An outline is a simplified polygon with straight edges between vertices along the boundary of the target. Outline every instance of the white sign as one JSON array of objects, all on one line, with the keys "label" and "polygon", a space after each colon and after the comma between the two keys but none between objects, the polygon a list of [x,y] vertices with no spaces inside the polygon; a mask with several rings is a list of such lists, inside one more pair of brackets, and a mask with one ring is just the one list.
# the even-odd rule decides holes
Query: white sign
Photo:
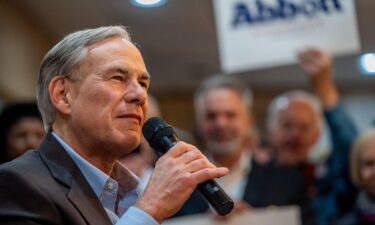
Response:
[{"label": "white sign", "polygon": [[360,50],[360,46],[357,28],[356,16],[354,0],[213,0],[215,13],[222,70],[229,73],[269,67],[296,62],[296,53],[307,47],[316,47],[324,49],[335,55],[339,55],[355,53]]},{"label": "white sign", "polygon": [[199,214],[190,216],[180,217],[168,220],[162,223],[162,225],[216,225],[220,224],[225,225],[286,225],[300,225],[300,212],[298,206],[290,206],[278,207],[273,207],[258,209],[252,209],[246,212],[242,212],[232,216],[229,220],[221,221],[213,218],[207,214]]}]

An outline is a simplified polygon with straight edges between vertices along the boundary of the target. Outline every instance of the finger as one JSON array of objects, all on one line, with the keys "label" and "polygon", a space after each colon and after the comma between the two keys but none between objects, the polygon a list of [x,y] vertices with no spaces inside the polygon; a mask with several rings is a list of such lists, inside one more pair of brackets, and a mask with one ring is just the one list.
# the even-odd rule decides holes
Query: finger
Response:
[{"label": "finger", "polygon": [[197,149],[192,145],[188,144],[182,141],[180,141],[170,149],[166,154],[167,155],[176,158],[182,155],[186,152],[190,151],[194,149]]},{"label": "finger", "polygon": [[318,60],[322,58],[323,56],[327,55],[326,53],[319,49],[315,48],[310,48],[312,49],[309,49],[301,53],[301,57],[308,60]]},{"label": "finger", "polygon": [[298,61],[300,62],[304,62],[306,57],[304,50],[303,52],[299,52],[297,56]]},{"label": "finger", "polygon": [[321,68],[319,64],[319,63],[314,61],[314,62],[310,64],[309,72],[312,74],[316,74],[316,73],[320,72]]},{"label": "finger", "polygon": [[309,57],[316,58],[320,57],[322,55],[322,51],[318,49],[314,48],[315,49],[310,49],[308,53]]},{"label": "finger", "polygon": [[322,55],[319,61],[320,66],[323,67],[330,67],[332,63],[332,58],[328,55]]},{"label": "finger", "polygon": [[202,158],[207,158],[197,149],[193,149],[193,150],[186,152],[179,157],[180,161],[184,163],[185,164],[187,164],[197,159]]},{"label": "finger", "polygon": [[310,57],[315,60],[319,62],[324,62],[326,65],[326,63],[331,61],[331,55],[327,52],[320,49],[315,49],[310,52],[309,57]]},{"label": "finger", "polygon": [[314,58],[308,57],[310,56],[303,55],[298,58],[299,59],[299,63],[303,66],[307,66],[313,63],[314,63]]},{"label": "finger", "polygon": [[229,216],[227,215],[223,216],[216,214],[215,214],[213,218],[218,221],[223,222],[225,222],[229,220]]},{"label": "finger", "polygon": [[301,50],[298,54],[298,58],[303,59],[308,59],[314,56],[314,54],[315,54],[313,49],[309,48],[311,49],[306,49],[302,51]]},{"label": "finger", "polygon": [[200,170],[197,171],[193,173],[192,174],[197,183],[201,183],[207,180],[221,177],[227,175],[229,171],[228,168],[222,167],[217,167],[213,168],[207,168]]},{"label": "finger", "polygon": [[247,210],[251,208],[251,206],[246,202],[242,201],[240,202],[236,202],[235,205],[235,209],[242,211],[243,210]]},{"label": "finger", "polygon": [[205,159],[197,159],[199,160],[195,160],[186,165],[188,171],[192,173],[197,172],[195,171],[201,170],[207,168],[214,168],[216,167],[207,160]]}]

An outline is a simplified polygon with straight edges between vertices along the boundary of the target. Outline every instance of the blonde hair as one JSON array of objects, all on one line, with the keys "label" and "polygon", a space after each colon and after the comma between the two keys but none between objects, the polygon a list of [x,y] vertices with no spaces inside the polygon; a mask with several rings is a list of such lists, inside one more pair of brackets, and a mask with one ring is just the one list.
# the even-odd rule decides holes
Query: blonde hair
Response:
[{"label": "blonde hair", "polygon": [[353,145],[350,160],[350,172],[351,178],[354,184],[360,187],[362,182],[360,170],[361,168],[361,155],[364,151],[369,149],[369,147],[374,146],[374,151],[375,149],[375,129],[370,129],[361,134],[356,140]]}]

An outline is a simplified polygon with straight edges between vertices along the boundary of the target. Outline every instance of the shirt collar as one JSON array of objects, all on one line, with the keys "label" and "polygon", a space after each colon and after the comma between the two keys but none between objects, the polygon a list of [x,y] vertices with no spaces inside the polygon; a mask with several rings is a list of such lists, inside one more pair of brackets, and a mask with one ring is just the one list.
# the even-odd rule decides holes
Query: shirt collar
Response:
[{"label": "shirt collar", "polygon": [[[222,177],[224,178],[228,176],[235,171],[242,171],[246,173],[247,172],[251,170],[252,157],[249,149],[243,149],[240,157],[236,164],[231,168],[230,167],[230,171],[229,175]],[[208,155],[209,161],[214,162],[212,163],[216,166],[223,166],[221,165],[213,159],[215,158],[211,155]]]},{"label": "shirt collar", "polygon": [[[82,173],[97,196],[100,197],[108,180],[112,178],[97,168],[86,160],[75,151],[59,137],[56,133],[52,131],[52,134],[63,147],[76,164]],[[112,172],[111,176],[115,182],[119,183],[118,192],[120,196],[125,194],[129,191],[136,188],[139,182],[139,178],[132,172],[124,166],[119,162],[117,161]]]}]

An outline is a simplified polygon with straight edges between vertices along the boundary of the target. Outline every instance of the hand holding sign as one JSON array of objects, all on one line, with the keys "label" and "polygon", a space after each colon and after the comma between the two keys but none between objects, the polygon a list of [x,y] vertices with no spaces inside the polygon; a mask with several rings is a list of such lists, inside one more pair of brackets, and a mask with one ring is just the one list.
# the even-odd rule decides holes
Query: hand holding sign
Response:
[{"label": "hand holding sign", "polygon": [[325,110],[327,110],[335,106],[338,102],[339,97],[337,89],[335,84],[333,80],[332,67],[332,58],[330,54],[320,49],[316,48],[309,48],[299,53],[298,56],[299,63],[301,67],[305,72],[309,76],[312,87],[315,93],[319,98]]}]

